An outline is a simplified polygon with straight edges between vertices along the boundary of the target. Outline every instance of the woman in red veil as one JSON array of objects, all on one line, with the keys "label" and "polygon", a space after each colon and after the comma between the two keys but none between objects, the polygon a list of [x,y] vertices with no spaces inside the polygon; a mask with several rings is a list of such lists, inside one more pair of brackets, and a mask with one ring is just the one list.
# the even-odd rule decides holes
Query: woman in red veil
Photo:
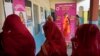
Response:
[{"label": "woman in red veil", "polygon": [[43,27],[46,39],[46,40],[41,49],[38,55],[36,56],[67,56],[67,48],[63,34],[61,32],[53,21],[53,18],[50,16],[48,16],[48,19]]},{"label": "woman in red veil", "polygon": [[9,15],[5,20],[3,28],[2,37],[3,37],[1,43],[2,41],[2,47],[3,45],[4,52],[6,55],[7,56],[35,56],[35,43],[33,37],[22,22],[19,16],[18,16],[14,14],[10,15]]},{"label": "woman in red veil", "polygon": [[99,54],[98,47],[98,42],[97,38],[99,38],[100,36],[99,37],[100,32],[97,26],[93,24],[84,24],[79,27],[78,28],[76,32],[75,36],[72,40],[72,56],[100,56]]}]

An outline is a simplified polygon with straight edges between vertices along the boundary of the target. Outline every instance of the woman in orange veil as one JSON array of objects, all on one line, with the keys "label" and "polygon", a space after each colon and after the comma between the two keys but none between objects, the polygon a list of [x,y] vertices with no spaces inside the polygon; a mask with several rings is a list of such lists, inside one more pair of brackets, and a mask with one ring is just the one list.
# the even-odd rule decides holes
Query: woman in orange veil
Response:
[{"label": "woman in orange veil", "polygon": [[67,13],[65,13],[63,21],[63,33],[65,38],[67,42],[69,42],[69,38],[71,37],[69,37],[70,31],[70,22],[69,17]]}]

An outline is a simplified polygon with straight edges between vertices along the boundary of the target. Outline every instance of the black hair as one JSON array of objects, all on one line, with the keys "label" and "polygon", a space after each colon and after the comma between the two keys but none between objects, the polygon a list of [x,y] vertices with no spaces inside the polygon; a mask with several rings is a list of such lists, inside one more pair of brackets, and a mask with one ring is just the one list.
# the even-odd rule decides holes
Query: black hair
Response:
[{"label": "black hair", "polygon": [[79,18],[79,15],[76,15],[77,18]]}]

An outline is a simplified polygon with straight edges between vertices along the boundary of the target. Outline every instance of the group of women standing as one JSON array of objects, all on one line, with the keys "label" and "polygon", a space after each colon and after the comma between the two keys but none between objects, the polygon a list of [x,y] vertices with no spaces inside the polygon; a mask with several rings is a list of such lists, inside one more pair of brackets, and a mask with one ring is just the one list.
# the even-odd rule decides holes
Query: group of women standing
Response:
[{"label": "group of women standing", "polygon": [[[46,22],[43,27],[45,36],[46,37],[46,41],[44,43],[41,47],[41,48],[40,52],[36,55],[35,55],[36,47],[35,43],[34,38],[27,29],[25,25],[24,25],[20,19],[20,17],[14,14],[10,15],[6,18],[6,19],[4,23],[3,30],[0,34],[1,41],[1,45],[3,49],[2,55],[0,52],[0,55],[4,56],[68,56],[67,53],[67,48],[66,44],[65,39],[62,32],[59,29],[53,21],[51,16],[48,16],[48,18]],[[100,32],[97,26],[92,24],[84,24],[80,26],[79,26],[77,30],[76,29],[75,37],[72,38],[72,56],[100,56],[99,51],[100,53],[100,47],[99,43],[100,43],[99,39],[100,35]]]}]

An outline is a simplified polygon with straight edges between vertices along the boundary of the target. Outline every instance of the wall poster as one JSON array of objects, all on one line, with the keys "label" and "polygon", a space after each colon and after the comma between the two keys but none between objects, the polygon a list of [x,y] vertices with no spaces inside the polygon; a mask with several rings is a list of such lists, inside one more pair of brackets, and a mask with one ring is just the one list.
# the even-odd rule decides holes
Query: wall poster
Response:
[{"label": "wall poster", "polygon": [[76,11],[76,3],[59,3],[55,5],[56,10],[55,8],[56,19],[56,23],[59,29],[60,29],[64,36],[67,43],[70,42],[71,37],[73,37],[75,32],[75,25]]}]

